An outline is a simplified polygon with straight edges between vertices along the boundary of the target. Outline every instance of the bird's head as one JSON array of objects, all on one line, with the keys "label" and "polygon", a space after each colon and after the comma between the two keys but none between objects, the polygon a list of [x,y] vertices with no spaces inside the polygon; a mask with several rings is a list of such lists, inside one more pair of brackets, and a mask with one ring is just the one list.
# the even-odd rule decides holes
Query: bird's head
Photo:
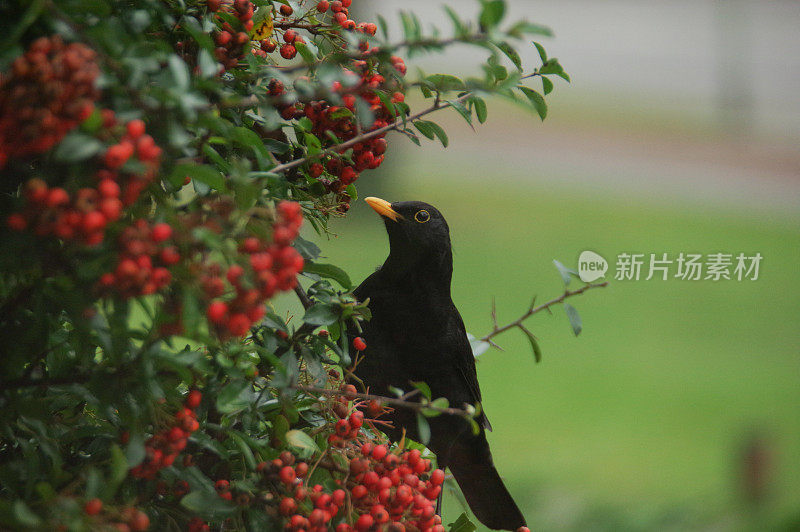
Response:
[{"label": "bird's head", "polygon": [[452,271],[452,253],[448,225],[441,213],[434,207],[426,203],[418,201],[410,201],[390,203],[376,197],[369,197],[364,200],[383,218],[390,241],[390,254],[388,263],[397,268],[417,268],[428,269],[449,276]]}]

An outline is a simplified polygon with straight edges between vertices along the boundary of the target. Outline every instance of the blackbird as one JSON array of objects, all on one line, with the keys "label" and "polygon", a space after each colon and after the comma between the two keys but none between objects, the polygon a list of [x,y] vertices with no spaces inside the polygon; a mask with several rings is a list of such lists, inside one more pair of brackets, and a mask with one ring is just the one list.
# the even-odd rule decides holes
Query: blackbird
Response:
[{"label": "blackbird", "polygon": [[[451,298],[452,254],[448,225],[440,212],[429,204],[416,201],[390,203],[371,196],[365,200],[383,218],[389,238],[390,252],[384,264],[353,292],[360,302],[368,299],[372,318],[362,326],[361,336],[367,341],[364,356],[353,372],[375,395],[389,395],[391,386],[409,391],[411,382],[422,381],[430,387],[433,398],[446,397],[452,407],[480,404],[481,398],[474,358],[462,319]],[[514,530],[526,524],[524,518],[502,481],[495,467],[485,433],[492,428],[482,411],[476,420],[481,430],[475,434],[469,421],[457,415],[444,415],[428,418],[430,433],[429,447],[436,455],[440,468],[449,467],[474,514],[483,524],[492,529]],[[407,408],[397,408],[388,416],[393,426],[382,430],[394,441],[401,439],[404,432],[411,438],[419,440],[416,412]]]}]

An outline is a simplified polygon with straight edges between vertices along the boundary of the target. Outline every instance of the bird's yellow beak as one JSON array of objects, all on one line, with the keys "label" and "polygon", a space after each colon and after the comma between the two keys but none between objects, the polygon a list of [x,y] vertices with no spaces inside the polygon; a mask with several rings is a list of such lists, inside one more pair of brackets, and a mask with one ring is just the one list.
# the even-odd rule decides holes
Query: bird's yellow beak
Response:
[{"label": "bird's yellow beak", "polygon": [[364,200],[380,215],[389,218],[396,222],[405,218],[393,209],[388,201],[374,197],[368,197]]}]

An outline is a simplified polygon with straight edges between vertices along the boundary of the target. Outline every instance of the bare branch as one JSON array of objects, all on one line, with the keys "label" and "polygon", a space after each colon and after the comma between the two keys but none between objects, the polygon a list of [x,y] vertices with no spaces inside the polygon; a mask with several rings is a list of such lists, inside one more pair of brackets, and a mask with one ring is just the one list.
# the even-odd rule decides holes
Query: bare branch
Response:
[{"label": "bare branch", "polygon": [[566,291],[560,296],[538,306],[532,306],[521,317],[501,327],[497,327],[496,321],[493,331],[482,338],[481,341],[489,342],[494,345],[491,341],[492,338],[510,329],[518,327],[523,328],[522,324],[526,319],[535,314],[544,310],[551,312],[550,307],[563,302],[565,299],[579,295],[591,289],[598,288],[602,288],[608,286],[608,281],[600,283],[588,284],[578,289],[570,291]]}]

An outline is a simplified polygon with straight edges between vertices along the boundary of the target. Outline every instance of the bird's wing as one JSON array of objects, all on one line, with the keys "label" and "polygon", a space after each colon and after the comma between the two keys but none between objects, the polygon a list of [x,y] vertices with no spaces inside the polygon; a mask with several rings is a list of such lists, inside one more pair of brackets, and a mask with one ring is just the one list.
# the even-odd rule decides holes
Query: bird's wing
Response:
[{"label": "bird's wing", "polygon": [[474,403],[481,403],[481,412],[477,419],[478,423],[485,429],[491,431],[492,427],[483,409],[481,392],[478,384],[475,360],[471,346],[469,342],[463,321],[459,314],[455,314],[458,316],[457,338],[451,339],[456,353],[455,361],[456,367],[468,388],[471,397]]}]

